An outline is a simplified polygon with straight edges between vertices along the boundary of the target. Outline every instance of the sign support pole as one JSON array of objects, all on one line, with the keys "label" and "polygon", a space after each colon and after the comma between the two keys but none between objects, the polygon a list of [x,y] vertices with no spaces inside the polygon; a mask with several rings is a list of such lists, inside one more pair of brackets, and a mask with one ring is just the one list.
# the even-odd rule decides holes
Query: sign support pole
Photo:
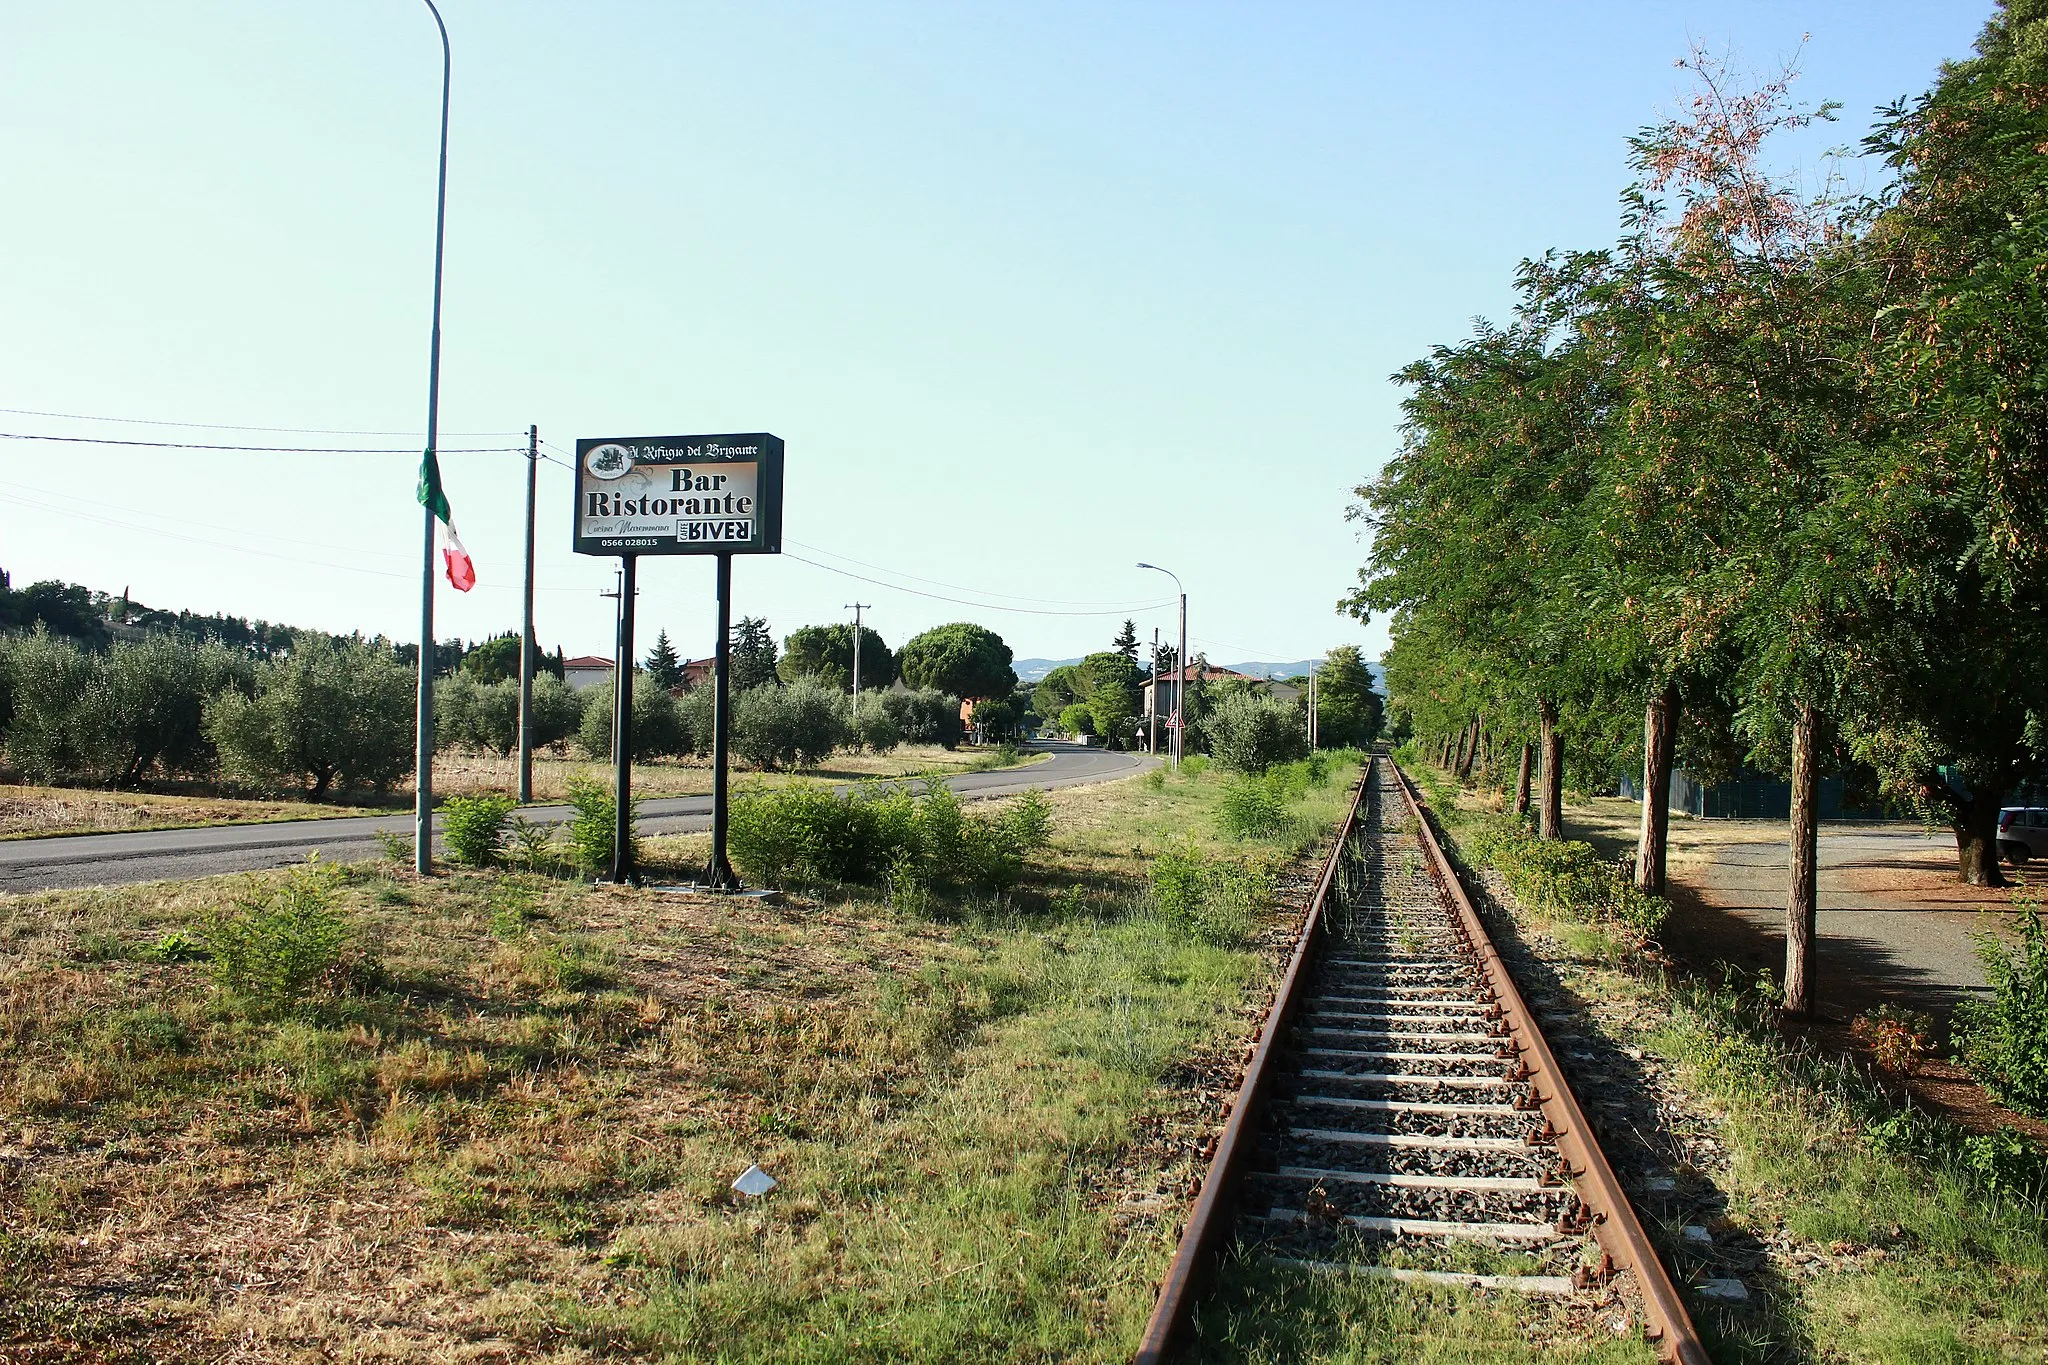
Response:
[{"label": "sign support pole", "polygon": [[532,706],[533,683],[538,661],[534,624],[536,505],[538,450],[537,424],[529,427],[528,469],[526,479],[526,510],[522,629],[520,653],[518,733],[519,742],[518,801],[523,805],[532,802],[533,723]]},{"label": "sign support pole", "polygon": [[614,686],[615,814],[614,849],[610,880],[615,885],[639,884],[639,876],[633,860],[631,786],[634,606],[636,596],[637,554],[621,555],[621,576]]},{"label": "sign support pole", "polygon": [[702,884],[712,890],[739,890],[740,884],[727,859],[729,735],[730,731],[730,621],[732,554],[720,551],[716,557],[717,626],[714,679],[714,773],[712,847]]}]

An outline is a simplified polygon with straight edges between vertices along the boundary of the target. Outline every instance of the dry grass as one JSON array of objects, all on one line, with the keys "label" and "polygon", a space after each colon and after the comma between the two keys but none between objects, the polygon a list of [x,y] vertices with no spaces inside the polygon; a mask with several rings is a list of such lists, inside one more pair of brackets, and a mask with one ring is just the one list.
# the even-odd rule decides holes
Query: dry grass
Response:
[{"label": "dry grass", "polygon": [[364,814],[363,809],[291,800],[247,800],[218,797],[0,785],[0,840],[60,834],[188,827],[233,823],[252,823]]},{"label": "dry grass", "polygon": [[[363,795],[363,804],[347,805],[288,799],[244,799],[232,797],[0,785],[0,839],[361,816],[376,808],[410,806],[410,780],[379,796]],[[748,780],[765,786],[811,781],[844,782],[914,775],[932,771],[959,772],[998,766],[995,751],[907,745],[889,754],[836,755],[819,768],[796,772],[749,773]],[[436,789],[443,795],[514,794],[517,784],[517,758],[487,753],[460,752],[436,757]],[[635,790],[648,797],[709,794],[713,785],[709,759],[665,759],[633,766]],[[552,802],[566,799],[569,782],[579,775],[610,783],[610,765],[546,753],[534,759],[535,801]],[[1046,755],[1028,755],[1024,762],[1043,761]]]},{"label": "dry grass", "polygon": [[[1150,851],[1179,827],[1206,834],[1214,782],[1151,787],[1138,781],[1054,794],[1056,842],[1015,893],[916,919],[860,897],[770,906],[470,871],[422,883],[386,864],[345,868],[337,899],[381,969],[285,1014],[261,1015],[212,989],[204,962],[158,961],[166,934],[193,933],[239,878],[0,898],[0,1359],[529,1361],[623,1356],[688,1360],[1121,1359],[1135,1342],[1282,936],[1247,952],[1204,945],[1148,911],[1141,880]],[[755,1160],[784,1182],[766,1201],[745,1202],[726,1186]]]},{"label": "dry grass", "polygon": [[[811,780],[842,782],[915,775],[930,771],[965,771],[991,765],[994,751],[966,748],[947,750],[935,745],[902,746],[888,754],[835,754],[820,767],[799,772],[748,773],[748,781],[769,786]],[[437,789],[453,796],[493,792],[511,795],[517,786],[517,758],[486,753],[460,753],[437,757],[435,777]],[[709,794],[714,774],[708,758],[687,757],[637,764],[633,767],[634,790],[647,797]],[[533,783],[536,801],[565,800],[569,782],[579,775],[609,782],[610,764],[551,754],[535,756]],[[1027,761],[1041,761],[1046,755],[1031,755]]]}]

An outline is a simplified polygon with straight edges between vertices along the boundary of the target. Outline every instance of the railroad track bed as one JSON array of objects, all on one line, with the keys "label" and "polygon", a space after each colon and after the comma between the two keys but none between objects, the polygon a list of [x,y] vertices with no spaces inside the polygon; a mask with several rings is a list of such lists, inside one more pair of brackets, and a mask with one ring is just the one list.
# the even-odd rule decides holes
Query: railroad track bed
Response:
[{"label": "railroad track bed", "polygon": [[1139,1365],[1163,1365],[1171,1356],[1204,1278],[1227,1247],[1246,1263],[1520,1293],[1558,1303],[1568,1318],[1614,1332],[1640,1327],[1665,1360],[1705,1365],[1704,1346],[1550,1047],[1401,776],[1383,756],[1370,764],[1352,813],[1320,883],[1138,1354]]},{"label": "railroad track bed", "polygon": [[1377,766],[1327,904],[1324,943],[1296,1013],[1239,1202],[1239,1242],[1253,1252],[1317,1266],[1389,1268],[1543,1294],[1606,1293],[1588,1274],[1587,1209],[1571,1187],[1492,989],[1466,948],[1443,891],[1426,870],[1425,851],[1394,777]]}]

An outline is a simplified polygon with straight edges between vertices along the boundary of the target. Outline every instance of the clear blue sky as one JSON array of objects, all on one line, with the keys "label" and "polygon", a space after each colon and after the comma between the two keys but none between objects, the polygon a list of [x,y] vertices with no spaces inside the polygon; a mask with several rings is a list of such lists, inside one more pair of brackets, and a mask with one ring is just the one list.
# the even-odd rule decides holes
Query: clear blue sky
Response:
[{"label": "clear blue sky", "polygon": [[[787,545],[799,556],[935,593],[1040,607],[1158,602],[1167,580],[1130,567],[1139,558],[1177,569],[1192,595],[1192,636],[1213,660],[1304,658],[1339,643],[1384,644],[1333,612],[1363,554],[1343,509],[1396,443],[1396,367],[1509,307],[1514,263],[1546,248],[1611,242],[1628,134],[1673,108],[1684,87],[1672,60],[1697,38],[1762,69],[1806,45],[1801,96],[1847,106],[1834,140],[1854,142],[1879,104],[1924,89],[1942,59],[1966,55],[1988,3],[1214,4],[544,4],[447,0],[455,63],[442,420],[445,446],[504,446],[530,422],[563,449],[580,436],[771,430],[788,441]],[[0,21],[0,407],[125,418],[399,432],[391,439],[272,436],[0,414],[0,430],[230,443],[409,445],[423,428],[439,53],[429,16],[415,0],[286,5],[239,0],[7,0]],[[58,576],[174,606],[415,638],[419,525],[412,455],[239,454],[0,441],[0,562],[19,582]],[[939,602],[786,559],[739,561],[737,607],[785,632],[862,600],[890,643],[944,620],[979,619],[1030,656],[1103,648],[1121,617],[1018,614]],[[483,582],[465,598],[441,586],[438,634],[476,637],[517,626],[523,459],[493,452],[446,456],[447,488]],[[545,646],[609,652],[611,563],[568,553],[568,470],[542,466],[539,630]],[[643,560],[642,645],[664,626],[687,653],[711,645],[710,563]]]}]

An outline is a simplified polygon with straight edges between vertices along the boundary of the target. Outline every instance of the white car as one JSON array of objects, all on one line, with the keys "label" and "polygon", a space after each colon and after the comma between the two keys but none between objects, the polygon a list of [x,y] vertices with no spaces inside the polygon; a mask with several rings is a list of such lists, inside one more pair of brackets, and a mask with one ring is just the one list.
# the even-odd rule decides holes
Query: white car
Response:
[{"label": "white car", "polygon": [[2023,864],[2031,857],[2048,857],[2048,807],[2008,807],[2000,811],[1997,840],[1999,854],[2012,864]]}]

